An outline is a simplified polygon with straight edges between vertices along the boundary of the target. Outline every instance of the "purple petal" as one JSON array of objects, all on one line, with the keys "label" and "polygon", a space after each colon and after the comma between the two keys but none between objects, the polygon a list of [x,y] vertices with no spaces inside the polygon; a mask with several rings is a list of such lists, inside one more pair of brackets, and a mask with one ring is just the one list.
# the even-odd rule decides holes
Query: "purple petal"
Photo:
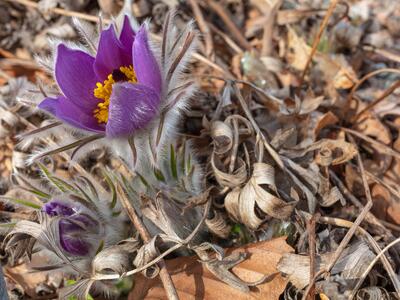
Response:
[{"label": "purple petal", "polygon": [[49,202],[48,202],[42,207],[42,211],[46,212],[49,216],[70,216],[74,214],[75,212],[73,208],[65,203],[57,200],[53,200]]},{"label": "purple petal", "polygon": [[131,48],[126,49],[121,42],[117,37],[113,25],[109,25],[111,26],[107,29],[102,31],[101,34],[97,53],[94,64],[94,70],[98,76],[103,81],[116,69],[118,69],[122,66],[128,66],[132,64],[132,57]]},{"label": "purple petal", "polygon": [[83,229],[77,225],[71,222],[66,219],[62,219],[59,223],[60,239],[60,243],[64,250],[71,254],[79,256],[83,256],[88,254],[92,245],[83,239],[85,233]]},{"label": "purple petal", "polygon": [[75,105],[75,104],[65,97],[60,95],[58,98],[46,98],[40,103],[38,107],[49,112],[59,119],[71,125],[71,126],[90,131],[98,132],[103,133],[105,129],[103,125],[98,124],[97,119],[92,115],[92,111],[86,109]]},{"label": "purple petal", "polygon": [[57,82],[65,96],[72,101],[78,106],[87,109],[94,109],[100,100],[94,97],[93,91],[96,87],[96,83],[99,81],[93,69],[94,59],[93,57],[83,51],[70,49],[61,43],[57,49],[55,71],[55,75]]},{"label": "purple petal", "polygon": [[145,26],[141,26],[135,38],[133,45],[133,66],[139,83],[146,86],[150,87],[159,94],[161,93],[161,75],[159,66],[155,57],[153,53],[150,48],[148,41],[147,32]]},{"label": "purple petal", "polygon": [[134,84],[125,82],[114,84],[112,94],[110,100],[109,113],[108,122],[106,126],[106,135],[110,137],[118,137],[131,135],[137,130],[145,127],[154,117],[157,113],[160,101],[159,94],[149,87],[138,84]]},{"label": "purple petal", "polygon": [[135,37],[135,33],[133,29],[132,28],[129,18],[126,14],[124,17],[124,19],[123,24],[120,36],[120,41],[126,51],[133,52],[131,51]]}]

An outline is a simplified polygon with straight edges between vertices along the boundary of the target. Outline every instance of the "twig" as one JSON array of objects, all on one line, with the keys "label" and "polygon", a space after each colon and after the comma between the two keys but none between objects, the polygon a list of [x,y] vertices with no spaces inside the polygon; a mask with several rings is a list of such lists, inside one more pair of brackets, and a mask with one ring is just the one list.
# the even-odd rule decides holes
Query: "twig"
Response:
[{"label": "twig", "polygon": [[400,159],[400,152],[397,151],[383,143],[371,138],[366,135],[354,130],[348,128],[342,127],[337,127],[341,130],[347,133],[362,139],[378,147],[380,151],[384,152],[385,154],[390,155],[397,159]]},{"label": "twig", "polygon": [[243,50],[239,47],[235,41],[225,33],[216,27],[214,24],[210,23],[209,25],[212,31],[213,31],[216,33],[221,36],[221,37],[226,43],[235,53],[239,54],[243,54]]},{"label": "twig", "polygon": [[391,94],[398,88],[400,87],[400,80],[398,80],[386,90],[376,99],[372,102],[368,104],[368,105],[352,118],[351,122],[356,122],[359,118],[361,116],[367,111],[371,109],[371,108],[375,106],[382,101]]},{"label": "twig", "polygon": [[[352,194],[338,177],[332,170],[329,171],[330,177],[334,183],[345,197],[352,202],[352,204],[356,206],[357,208],[362,210],[363,206],[359,200]],[[370,224],[375,226],[379,228],[380,229],[379,234],[383,234],[388,236],[389,237],[393,237],[393,236],[389,230],[383,226],[379,220],[370,212],[367,213],[366,219]]]},{"label": "twig", "polygon": [[[388,259],[384,254],[381,258],[382,263],[389,275],[396,290],[399,297],[400,297],[400,284],[399,280]],[[339,226],[347,228],[351,228],[354,223],[349,221],[337,218],[327,217],[324,216],[319,218],[318,222]],[[375,251],[377,255],[382,251],[378,244],[372,236],[365,230],[361,227],[357,227],[357,231],[366,237],[367,240]]]},{"label": "twig", "polygon": [[[227,81],[231,81],[231,82],[244,84],[250,87],[263,96],[275,104],[280,105],[284,104],[283,100],[278,98],[273,95],[262,89],[256,85],[248,81],[236,79],[226,78],[221,77],[212,75],[205,75],[200,77],[211,78],[227,82]],[[266,103],[264,99],[263,101],[265,103]]]},{"label": "twig", "polygon": [[[382,69],[376,70],[371,72],[367,74],[363,77],[354,85],[349,94],[347,98],[347,107],[348,105],[349,106],[354,96],[354,94],[361,85],[367,80],[372,77],[381,73],[386,73],[384,72],[400,74],[400,70],[392,68],[384,68]],[[347,109],[349,107],[345,108]]]},{"label": "twig", "polygon": [[[335,264],[349,242],[358,228],[361,223],[364,219],[370,210],[372,206],[372,199],[369,188],[364,168],[361,158],[360,154],[357,152],[357,159],[359,166],[362,179],[367,200],[367,203],[358,216],[352,226],[347,233],[339,245],[329,263],[325,268],[320,270],[310,281],[310,283],[307,288],[301,300],[305,300],[311,289],[311,285],[315,283],[315,282],[319,276],[330,271]],[[350,141],[355,145],[354,139],[349,134]]]},{"label": "twig", "polygon": [[258,136],[259,136],[263,143],[266,149],[271,156],[282,170],[285,169],[284,164],[278,153],[275,150],[269,143],[262,132],[258,125],[254,119],[249,108],[238,87],[237,86],[236,82],[234,82],[235,84],[233,85],[238,98],[240,104],[247,117],[251,123]]},{"label": "twig", "polygon": [[[121,203],[125,209],[126,212],[138,232],[145,243],[149,243],[151,241],[151,237],[149,233],[136,213],[135,209],[132,206],[128,198],[127,197],[125,192],[120,184],[117,184],[117,189],[120,196]],[[167,295],[168,299],[175,300],[179,299],[176,289],[166,267],[165,261],[161,258],[158,263],[160,270],[159,275],[162,282]],[[159,255],[158,250],[156,255]]]},{"label": "twig", "polygon": [[[315,275],[315,263],[316,247],[315,230],[316,222],[319,217],[318,215],[313,215],[309,221],[307,222],[307,226],[309,245],[310,267],[310,282]],[[311,289],[310,287],[309,298],[311,300],[315,299],[315,283],[310,283]]]},{"label": "twig", "polygon": [[[320,216],[317,221],[319,223],[328,224],[342,227],[346,228],[350,228],[355,224],[352,222],[347,220],[325,216]],[[389,275],[398,294],[400,290],[400,282],[387,257],[383,256],[381,259],[382,263]],[[374,250],[377,255],[382,251],[378,244],[375,240],[366,230],[361,227],[357,227],[356,234],[364,235],[364,236]],[[309,222],[312,217],[309,213],[303,211],[298,212],[305,217]]]},{"label": "twig", "polygon": [[206,21],[205,21],[197,0],[190,0],[188,1],[191,6],[192,10],[197,22],[197,24],[200,30],[203,34],[204,35],[205,49],[205,53],[212,61],[213,59],[213,54],[214,50],[213,41],[210,29]]},{"label": "twig", "polygon": [[[357,161],[359,166],[362,179],[366,197],[367,198],[367,202],[365,206],[362,210],[359,215],[356,219],[353,226],[349,230],[341,242],[337,250],[336,251],[334,256],[329,264],[325,269],[329,272],[330,270],[336,262],[339,257],[355,232],[370,210],[373,204],[367,179],[364,168],[364,166],[359,153],[357,153]],[[355,145],[354,139],[350,135],[349,137],[350,141]]]},{"label": "twig", "polygon": [[239,29],[237,27],[230,16],[228,14],[223,6],[216,2],[212,0],[207,0],[207,3],[211,9],[215,11],[217,14],[222,20],[227,27],[229,32],[231,32],[236,41],[240,44],[240,46],[247,50],[251,50],[253,48],[250,44]]},{"label": "twig", "polygon": [[311,52],[308,58],[304,69],[301,76],[299,86],[301,86],[304,80],[304,78],[308,70],[313,57],[317,49],[319,42],[331,16],[333,13],[336,6],[338,2],[338,0],[332,0],[325,16],[319,28],[319,30],[315,39],[313,43]]},{"label": "twig", "polygon": [[400,238],[398,238],[385,247],[374,259],[370,264],[366,270],[364,272],[358,281],[349,298],[349,299],[353,299],[355,295],[365,279],[376,263],[381,257],[387,251],[396,244],[400,242]]},{"label": "twig", "polygon": [[384,49],[380,49],[370,45],[366,45],[362,47],[364,51],[370,51],[382,56],[387,59],[400,63],[400,55],[397,54]]}]

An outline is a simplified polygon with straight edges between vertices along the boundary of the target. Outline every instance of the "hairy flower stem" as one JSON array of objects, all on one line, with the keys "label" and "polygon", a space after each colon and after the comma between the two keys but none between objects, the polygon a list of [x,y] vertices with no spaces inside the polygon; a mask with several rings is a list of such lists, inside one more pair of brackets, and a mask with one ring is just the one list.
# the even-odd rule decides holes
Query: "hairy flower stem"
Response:
[{"label": "hairy flower stem", "polygon": [[[128,198],[127,197],[125,192],[120,184],[118,184],[117,189],[120,196],[121,202],[125,210],[144,242],[147,243],[151,241],[151,237],[148,231],[143,224],[141,220],[132,206]],[[157,264],[160,269],[159,275],[162,282],[167,295],[168,299],[173,300],[178,300],[179,298],[175,287],[166,267],[165,261],[162,258]],[[157,250],[157,255],[161,255],[160,254]]]}]

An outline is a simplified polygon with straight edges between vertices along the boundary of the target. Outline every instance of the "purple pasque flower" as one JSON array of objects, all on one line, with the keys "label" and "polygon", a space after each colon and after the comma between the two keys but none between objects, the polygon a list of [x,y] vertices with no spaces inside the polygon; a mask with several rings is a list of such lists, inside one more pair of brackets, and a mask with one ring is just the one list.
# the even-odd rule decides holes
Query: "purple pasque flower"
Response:
[{"label": "purple pasque flower", "polygon": [[93,244],[89,241],[91,240],[100,233],[100,224],[89,215],[85,210],[85,209],[78,204],[57,199],[54,199],[46,204],[41,208],[46,214],[52,217],[60,217],[59,226],[60,243],[63,249],[68,253],[77,256],[87,256],[93,249]]},{"label": "purple pasque flower", "polygon": [[101,32],[95,57],[81,50],[72,49],[61,43],[57,48],[55,60],[55,77],[62,94],[54,98],[48,97],[39,104],[39,108],[46,110],[59,119],[74,127],[98,133],[104,133],[108,137],[126,137],[143,128],[157,115],[161,100],[162,78],[159,65],[148,43],[148,34],[145,26],[141,26],[137,32],[132,29],[129,18],[125,16],[121,32],[118,38],[113,24]]}]

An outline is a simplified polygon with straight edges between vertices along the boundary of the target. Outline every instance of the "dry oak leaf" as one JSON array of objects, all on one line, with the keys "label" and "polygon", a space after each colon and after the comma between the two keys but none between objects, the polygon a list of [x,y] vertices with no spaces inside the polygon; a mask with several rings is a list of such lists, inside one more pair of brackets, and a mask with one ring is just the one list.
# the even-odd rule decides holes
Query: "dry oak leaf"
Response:
[{"label": "dry oak leaf", "polygon": [[[208,299],[206,300],[229,299],[241,300],[244,299],[256,299],[271,300],[278,299],[283,292],[287,284],[287,280],[281,276],[276,267],[283,254],[293,252],[293,249],[285,242],[286,238],[283,237],[258,243],[234,249],[228,249],[226,255],[237,253],[246,253],[248,258],[236,266],[232,268],[233,273],[246,282],[254,282],[261,279],[264,276],[268,276],[264,283],[250,288],[250,293],[243,293],[221,281],[211,274],[204,265],[199,262],[197,257],[182,257],[167,261],[167,267],[178,293],[179,299]],[[135,286],[127,300],[152,299],[167,299],[164,289],[158,277],[151,280],[145,278],[140,274],[135,281]]]}]

